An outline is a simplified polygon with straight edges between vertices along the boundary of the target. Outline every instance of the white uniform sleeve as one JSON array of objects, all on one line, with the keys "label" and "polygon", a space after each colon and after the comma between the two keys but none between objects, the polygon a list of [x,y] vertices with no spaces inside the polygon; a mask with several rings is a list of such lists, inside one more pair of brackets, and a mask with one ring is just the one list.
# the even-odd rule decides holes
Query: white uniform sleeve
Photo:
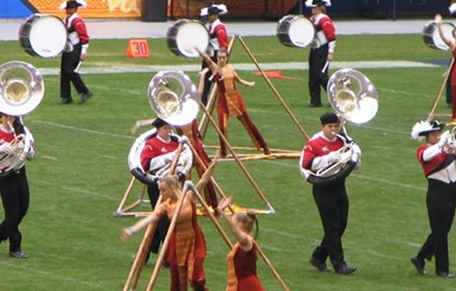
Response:
[{"label": "white uniform sleeve", "polygon": [[331,152],[328,154],[323,156],[317,157],[314,158],[312,162],[311,169],[315,172],[321,169],[323,169],[329,166],[338,160],[338,153],[336,152]]},{"label": "white uniform sleeve", "polygon": [[429,147],[425,150],[424,150],[422,158],[424,162],[427,162],[431,160],[436,156],[442,152],[442,151],[441,147],[437,144],[436,144]]}]

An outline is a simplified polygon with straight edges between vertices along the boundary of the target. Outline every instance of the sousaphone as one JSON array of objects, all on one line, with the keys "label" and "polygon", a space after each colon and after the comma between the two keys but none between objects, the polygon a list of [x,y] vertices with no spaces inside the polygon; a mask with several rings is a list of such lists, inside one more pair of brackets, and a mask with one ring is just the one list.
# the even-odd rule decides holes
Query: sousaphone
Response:
[{"label": "sousaphone", "polygon": [[354,149],[355,142],[347,133],[344,123],[347,122],[354,124],[363,124],[368,122],[376,116],[379,106],[378,101],[379,95],[374,85],[365,75],[358,71],[353,69],[341,69],[334,73],[328,81],[327,90],[328,99],[333,109],[342,121],[342,133],[338,136],[346,143],[339,151],[339,160],[326,168],[316,172],[308,171],[307,175],[307,179],[310,183],[317,184],[326,184],[347,177],[360,161],[360,156]]},{"label": "sousaphone", "polygon": [[[38,70],[30,64],[18,61],[13,61],[0,65],[0,112],[4,115],[19,117],[23,116],[33,111],[41,102],[44,96],[44,81],[42,76]],[[17,134],[11,142],[0,142],[0,176],[6,175],[13,171],[20,169],[24,164],[27,159],[32,157],[34,152],[33,147],[33,137],[29,130],[24,126],[23,133]],[[11,123],[6,125],[13,128]]]}]

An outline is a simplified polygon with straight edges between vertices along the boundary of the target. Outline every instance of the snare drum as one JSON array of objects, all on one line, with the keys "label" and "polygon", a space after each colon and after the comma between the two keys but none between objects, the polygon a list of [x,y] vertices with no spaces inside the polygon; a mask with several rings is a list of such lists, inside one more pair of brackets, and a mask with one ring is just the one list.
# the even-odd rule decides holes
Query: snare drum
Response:
[{"label": "snare drum", "polygon": [[198,52],[193,48],[197,47],[200,51],[204,52],[208,49],[209,43],[209,33],[205,26],[198,21],[183,19],[176,22],[173,26],[168,29],[167,34],[167,39],[168,47],[174,54],[179,55],[190,58],[200,57],[199,56]]},{"label": "snare drum", "polygon": [[293,47],[304,48],[310,45],[314,39],[315,35],[315,30],[314,26],[311,21],[306,18],[302,16],[287,15],[280,19],[277,25],[277,36],[279,40],[282,44],[286,46]]},{"label": "snare drum", "polygon": [[44,58],[50,58],[55,57],[62,53],[65,47],[67,39],[67,31],[65,26],[61,19],[52,15],[34,14],[28,18],[24,24],[20,27],[19,34],[19,42],[27,53],[33,56],[38,56]]},{"label": "snare drum", "polygon": [[[443,50],[449,50],[449,48],[441,38],[439,34],[438,28],[435,22],[431,21],[426,24],[423,29],[422,36],[424,42],[428,46],[434,49]],[[456,26],[452,23],[448,22],[444,22],[440,25],[442,26],[443,33],[446,37],[451,39],[454,38],[452,33]]]}]

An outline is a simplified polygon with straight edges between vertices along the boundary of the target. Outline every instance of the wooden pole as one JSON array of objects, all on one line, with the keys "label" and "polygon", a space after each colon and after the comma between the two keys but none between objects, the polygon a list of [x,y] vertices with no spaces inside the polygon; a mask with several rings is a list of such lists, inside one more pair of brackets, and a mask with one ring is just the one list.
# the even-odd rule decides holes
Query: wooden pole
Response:
[{"label": "wooden pole", "polygon": [[262,249],[258,244],[256,244],[258,252],[260,256],[265,263],[269,268],[273,274],[273,276],[277,279],[283,290],[287,291],[291,291],[290,290],[286,283],[281,276],[275,267],[266,255]]},{"label": "wooden pole", "polygon": [[237,36],[242,46],[265,80],[268,85],[272,90],[273,94],[283,107],[291,118],[299,130],[307,141],[311,138],[309,136],[304,129],[300,122],[295,115],[288,104],[275,87],[269,78],[262,69],[259,64],[255,57],[241,36]]},{"label": "wooden pole", "polygon": [[439,103],[447,84],[448,79],[451,74],[451,70],[454,64],[455,64],[455,60],[456,59],[452,58],[450,65],[448,69],[445,73],[444,76],[443,81],[439,90],[433,101],[433,104],[430,112],[428,115],[428,116],[427,120],[430,121],[434,118],[435,114],[436,111]]},{"label": "wooden pole", "polygon": [[[217,84],[218,83],[214,82],[209,95],[208,102],[206,106],[207,111],[211,113],[211,115],[213,111],[217,100],[217,94],[216,96],[217,88]],[[203,140],[207,132],[208,125],[208,121],[207,116],[203,115],[200,122],[199,127],[199,131],[202,138]],[[227,50],[229,56],[231,52],[236,40],[237,36],[233,36],[230,41],[228,45],[228,49]]]},{"label": "wooden pole", "polygon": [[130,180],[126,190],[124,193],[120,203],[118,206],[116,212],[115,210],[115,215],[120,216],[121,216],[124,211],[123,209],[126,202],[131,191],[135,181],[135,177],[133,175]]},{"label": "wooden pole", "polygon": [[261,198],[267,205],[267,206],[273,213],[274,210],[271,204],[253,177],[243,163],[239,158],[229,142],[222,132],[213,118],[202,103],[200,101],[200,106],[203,110],[209,121],[215,129],[222,140],[225,143],[228,150],[230,152],[234,159],[241,169],[241,171],[246,177],[255,190]]},{"label": "wooden pole", "polygon": [[181,199],[179,200],[177,208],[171,220],[169,228],[164,241],[163,245],[161,249],[157,260],[155,264],[153,272],[146,289],[148,291],[152,291],[155,286],[160,270],[165,254],[171,239],[171,236],[174,231],[177,221],[177,219],[182,209],[185,200],[189,191],[185,191],[182,195]]}]

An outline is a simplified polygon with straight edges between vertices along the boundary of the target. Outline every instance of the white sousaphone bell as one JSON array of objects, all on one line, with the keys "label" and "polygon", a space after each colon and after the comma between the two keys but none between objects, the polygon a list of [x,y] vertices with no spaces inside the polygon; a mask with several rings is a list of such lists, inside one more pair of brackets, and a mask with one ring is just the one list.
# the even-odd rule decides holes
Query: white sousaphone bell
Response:
[{"label": "white sousaphone bell", "polygon": [[[342,122],[346,121],[356,124],[363,124],[368,122],[376,116],[379,107],[378,100],[379,96],[375,87],[372,83],[365,75],[358,71],[353,69],[342,69],[335,72],[328,81],[327,90],[328,100],[336,114],[341,118]],[[308,171],[307,179],[310,183],[317,184],[325,184],[343,178],[347,177],[356,166],[359,161],[359,154],[354,149],[353,141],[346,132],[345,127],[343,127],[344,135],[340,138],[346,143],[339,151],[339,161],[315,173]]]},{"label": "white sousaphone bell", "polygon": [[196,101],[199,97],[196,88],[189,77],[181,71],[163,71],[156,74],[150,81],[148,89],[148,99],[153,111],[157,114],[157,116],[171,125],[179,127],[190,124],[197,116],[199,109],[199,103]]},{"label": "white sousaphone bell", "polygon": [[[19,117],[27,114],[33,111],[41,102],[44,96],[44,81],[40,72],[30,64],[19,61],[13,61],[0,65],[0,111],[2,114]],[[33,151],[33,137],[28,129],[24,126],[24,133],[17,136],[13,141],[0,143],[0,176],[6,175],[12,171],[20,169]]]}]

